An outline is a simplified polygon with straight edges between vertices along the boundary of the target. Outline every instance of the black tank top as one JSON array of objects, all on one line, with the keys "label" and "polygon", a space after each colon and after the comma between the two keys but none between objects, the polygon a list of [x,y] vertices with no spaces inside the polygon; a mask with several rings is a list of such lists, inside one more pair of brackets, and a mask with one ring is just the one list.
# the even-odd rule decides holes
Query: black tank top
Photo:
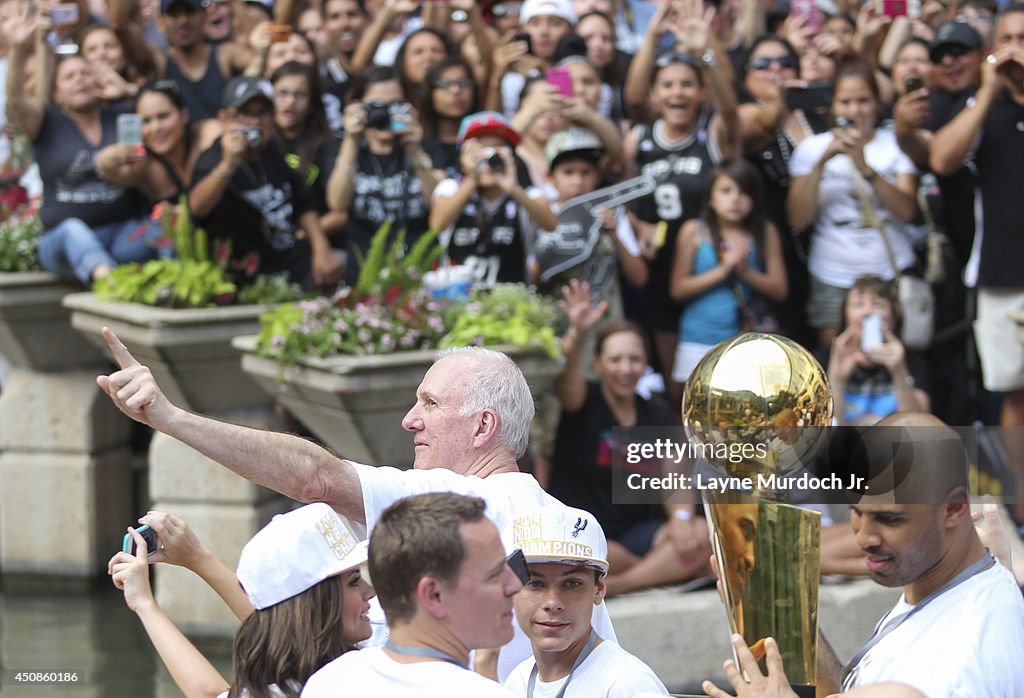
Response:
[{"label": "black tank top", "polygon": [[176,82],[190,111],[191,120],[195,122],[205,119],[215,118],[220,107],[222,98],[227,82],[221,71],[217,58],[217,50],[215,46],[209,46],[209,58],[206,69],[201,79],[197,81],[190,80],[172,56],[168,56],[165,73],[165,78]]},{"label": "black tank top", "polygon": [[650,286],[658,297],[667,298],[669,279],[675,252],[675,240],[683,223],[698,216],[702,208],[712,170],[721,160],[720,153],[710,134],[711,110],[705,110],[698,118],[698,122],[692,132],[678,143],[667,142],[661,134],[660,120],[654,124],[637,127],[641,129],[638,141],[637,165],[639,173],[652,175],[658,184],[653,193],[634,201],[631,208],[641,220],[651,222],[666,221],[667,227],[665,242],[650,265]]}]

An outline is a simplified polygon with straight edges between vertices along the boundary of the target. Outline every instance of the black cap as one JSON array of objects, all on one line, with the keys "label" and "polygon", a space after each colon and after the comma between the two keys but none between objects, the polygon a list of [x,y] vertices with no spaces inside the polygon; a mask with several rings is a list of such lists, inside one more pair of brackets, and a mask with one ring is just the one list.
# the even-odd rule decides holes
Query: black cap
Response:
[{"label": "black cap", "polygon": [[204,9],[204,6],[202,0],[161,0],[160,5],[160,14],[166,14],[175,4],[182,4],[187,6],[193,11],[200,11]]},{"label": "black cap", "polygon": [[241,76],[231,80],[225,89],[222,99],[222,107],[227,108],[234,108],[239,109],[253,99],[264,99],[273,106],[274,93],[270,82],[264,78],[251,76]]},{"label": "black cap", "polygon": [[939,63],[942,59],[942,49],[947,46],[954,45],[961,46],[972,50],[982,48],[982,38],[978,32],[966,22],[956,21],[945,21],[938,28],[932,41],[929,46],[929,53],[932,63]]}]

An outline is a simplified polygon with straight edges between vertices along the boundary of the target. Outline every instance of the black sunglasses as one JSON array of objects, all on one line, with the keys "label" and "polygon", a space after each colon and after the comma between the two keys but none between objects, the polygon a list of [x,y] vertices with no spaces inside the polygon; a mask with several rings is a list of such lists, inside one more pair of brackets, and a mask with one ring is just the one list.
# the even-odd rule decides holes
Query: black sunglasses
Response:
[{"label": "black sunglasses", "polygon": [[793,57],[788,55],[774,57],[768,56],[761,56],[751,59],[750,66],[750,70],[769,70],[773,64],[777,65],[780,69],[792,69],[796,67]]},{"label": "black sunglasses", "polygon": [[505,559],[507,563],[521,583],[525,585],[531,580],[531,574],[525,556],[522,549],[517,549]]}]

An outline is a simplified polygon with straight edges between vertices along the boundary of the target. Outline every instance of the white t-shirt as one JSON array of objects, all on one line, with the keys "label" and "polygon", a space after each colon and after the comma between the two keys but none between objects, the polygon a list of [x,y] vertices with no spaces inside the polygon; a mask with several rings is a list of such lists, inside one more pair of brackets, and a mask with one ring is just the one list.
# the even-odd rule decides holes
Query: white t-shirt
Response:
[{"label": "white t-shirt", "polygon": [[[861,660],[849,677],[852,687],[889,680],[910,684],[931,698],[1021,698],[1024,694],[1024,599],[1012,575],[1002,564],[997,564],[941,594],[885,636]],[[902,598],[879,624],[912,607]]]},{"label": "white t-shirt", "polygon": [[[668,695],[666,688],[650,667],[615,643],[601,642],[572,674],[564,698],[632,698],[640,693],[654,693],[660,695]],[[528,679],[536,663],[532,657],[520,663],[505,682],[505,686],[522,698],[527,698]],[[549,683],[542,682],[538,677],[532,698],[555,698],[568,677]]]},{"label": "white t-shirt", "polygon": [[[895,275],[880,234],[865,218],[857,194],[852,161],[847,155],[836,155],[826,163],[819,185],[817,213],[814,219],[808,266],[814,276],[830,285],[848,288],[861,276],[871,273],[890,280]],[[916,169],[908,157],[899,149],[893,131],[881,128],[864,148],[865,161],[879,176],[894,184],[899,174],[916,173]],[[874,211],[884,226],[892,246],[897,265],[901,271],[913,265],[915,258],[911,243],[911,230],[883,206],[866,181],[864,185]],[[793,152],[789,167],[792,178],[810,174],[833,139],[832,132],[810,136],[800,143]]]},{"label": "white t-shirt", "polygon": [[446,661],[421,662],[409,664],[400,663],[385,654],[382,648],[378,647],[347,653],[329,663],[313,674],[307,682],[301,694],[301,698],[336,698],[340,696],[362,696],[380,698],[510,698],[514,695],[498,683]]},{"label": "white t-shirt", "polygon": [[[487,514],[501,532],[518,512],[560,502],[543,490],[533,476],[525,473],[499,473],[483,478],[461,475],[445,469],[417,470],[401,470],[391,467],[375,467],[352,462],[360,479],[367,528],[370,533],[384,509],[399,499],[408,496],[433,492],[450,492],[479,497],[485,500]],[[497,674],[502,682],[516,666],[533,654],[529,641],[517,623],[513,622],[515,634],[512,640],[500,650]],[[594,608],[592,623],[598,634],[607,641],[618,641],[604,602]],[[383,617],[375,598],[371,605],[371,621]],[[386,636],[376,632],[370,644],[382,644]]]}]

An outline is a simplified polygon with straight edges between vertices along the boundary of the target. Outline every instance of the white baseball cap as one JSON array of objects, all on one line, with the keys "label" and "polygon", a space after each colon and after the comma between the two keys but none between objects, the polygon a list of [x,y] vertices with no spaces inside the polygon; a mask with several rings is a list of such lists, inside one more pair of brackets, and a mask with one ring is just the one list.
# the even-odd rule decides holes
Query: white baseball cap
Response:
[{"label": "white baseball cap", "polygon": [[356,567],[367,561],[367,542],[359,540],[349,522],[324,503],[315,503],[276,516],[247,543],[241,552],[236,575],[255,609],[264,609],[301,593],[327,578]]},{"label": "white baseball cap", "polygon": [[521,549],[528,563],[559,563],[591,567],[607,575],[609,565],[607,540],[602,528],[592,513],[586,511],[557,504],[537,508],[517,514],[503,532],[502,541],[507,553]]},{"label": "white baseball cap", "polygon": [[547,15],[561,18],[574,27],[577,23],[577,16],[573,7],[571,0],[525,0],[520,9],[519,18],[520,25],[525,25],[532,17]]}]

